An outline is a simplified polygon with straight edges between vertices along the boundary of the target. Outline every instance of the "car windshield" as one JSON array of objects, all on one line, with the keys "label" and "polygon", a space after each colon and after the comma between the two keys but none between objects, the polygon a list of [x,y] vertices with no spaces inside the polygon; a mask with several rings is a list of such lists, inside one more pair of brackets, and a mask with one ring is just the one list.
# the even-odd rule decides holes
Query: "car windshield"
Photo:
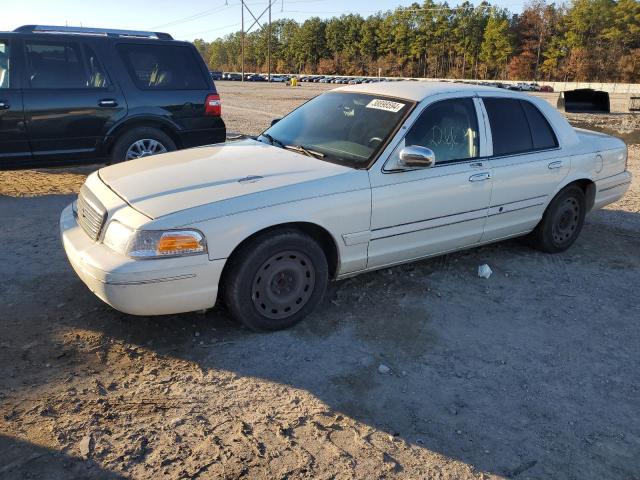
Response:
[{"label": "car windshield", "polygon": [[355,168],[367,168],[377,153],[407,114],[413,104],[406,100],[359,93],[329,92],[316,97],[303,105],[273,125],[258,137],[259,140],[306,155]]}]

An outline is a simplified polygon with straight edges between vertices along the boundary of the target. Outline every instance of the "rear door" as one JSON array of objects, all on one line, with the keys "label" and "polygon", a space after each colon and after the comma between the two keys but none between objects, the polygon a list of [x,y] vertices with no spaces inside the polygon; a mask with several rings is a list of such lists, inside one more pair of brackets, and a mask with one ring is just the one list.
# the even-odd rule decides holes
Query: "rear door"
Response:
[{"label": "rear door", "polygon": [[483,115],[488,117],[489,135],[491,139],[492,153],[489,160],[494,176],[491,204],[482,241],[490,241],[524,233],[532,230],[542,217],[545,208],[558,185],[570,170],[570,160],[563,153],[551,125],[534,103],[527,100],[482,93],[482,100],[484,110]]},{"label": "rear door", "polygon": [[122,66],[128,73],[122,76],[123,88],[126,92],[130,116],[159,116],[172,125],[180,137],[179,147],[183,148],[221,142],[225,140],[226,129],[222,117],[205,114],[205,101],[209,95],[216,94],[215,87],[208,70],[198,52],[192,45],[180,42],[153,41],[133,42],[121,41],[116,46],[117,55]]},{"label": "rear door", "polygon": [[126,113],[126,105],[124,99],[106,71],[96,51],[99,46],[81,38],[76,38],[35,35],[24,40],[25,79],[24,104],[28,132],[35,163],[70,163],[85,159],[95,159],[101,155],[101,149],[106,131]]},{"label": "rear door", "polygon": [[19,65],[17,52],[19,48],[17,41],[0,36],[0,168],[12,168],[26,166],[31,158],[31,153],[27,138],[25,126],[22,93],[20,89],[18,71]]}]

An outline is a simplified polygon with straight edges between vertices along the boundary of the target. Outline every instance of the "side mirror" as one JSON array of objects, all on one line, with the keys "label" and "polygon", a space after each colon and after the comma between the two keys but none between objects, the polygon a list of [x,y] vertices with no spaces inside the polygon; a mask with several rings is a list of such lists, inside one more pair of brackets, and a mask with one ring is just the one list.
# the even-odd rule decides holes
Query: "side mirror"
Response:
[{"label": "side mirror", "polygon": [[272,126],[279,122],[281,119],[282,118],[277,118],[272,120],[270,125]]},{"label": "side mirror", "polygon": [[400,160],[400,164],[407,167],[428,168],[435,166],[435,154],[431,149],[420,146],[409,146],[402,149],[399,154]]}]

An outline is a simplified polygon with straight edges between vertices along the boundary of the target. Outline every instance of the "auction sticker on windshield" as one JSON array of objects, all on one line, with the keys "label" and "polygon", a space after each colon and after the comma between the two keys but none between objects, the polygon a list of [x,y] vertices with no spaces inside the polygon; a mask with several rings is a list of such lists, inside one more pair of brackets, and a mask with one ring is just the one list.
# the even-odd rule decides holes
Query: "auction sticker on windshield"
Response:
[{"label": "auction sticker on windshield", "polygon": [[380,99],[373,99],[365,108],[370,108],[387,111],[395,113],[399,112],[403,108],[405,104],[388,100]]}]

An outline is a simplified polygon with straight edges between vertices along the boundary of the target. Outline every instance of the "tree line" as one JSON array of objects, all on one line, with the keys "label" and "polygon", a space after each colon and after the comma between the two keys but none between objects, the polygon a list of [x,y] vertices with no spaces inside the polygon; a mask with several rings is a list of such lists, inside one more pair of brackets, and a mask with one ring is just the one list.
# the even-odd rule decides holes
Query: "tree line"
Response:
[{"label": "tree line", "polygon": [[[273,21],[271,29],[271,72],[352,75],[377,75],[380,68],[383,76],[567,81],[640,82],[640,2],[636,0],[574,0],[569,4],[549,3],[545,0],[531,0],[518,15],[485,1],[476,6],[467,1],[455,7],[427,0],[422,4],[417,3],[365,17],[355,13],[327,19],[312,17],[301,23],[288,19]],[[210,42],[195,40],[195,44],[212,70],[241,71],[241,32],[235,32]],[[245,71],[267,72],[268,32],[266,27],[245,35]]]}]

